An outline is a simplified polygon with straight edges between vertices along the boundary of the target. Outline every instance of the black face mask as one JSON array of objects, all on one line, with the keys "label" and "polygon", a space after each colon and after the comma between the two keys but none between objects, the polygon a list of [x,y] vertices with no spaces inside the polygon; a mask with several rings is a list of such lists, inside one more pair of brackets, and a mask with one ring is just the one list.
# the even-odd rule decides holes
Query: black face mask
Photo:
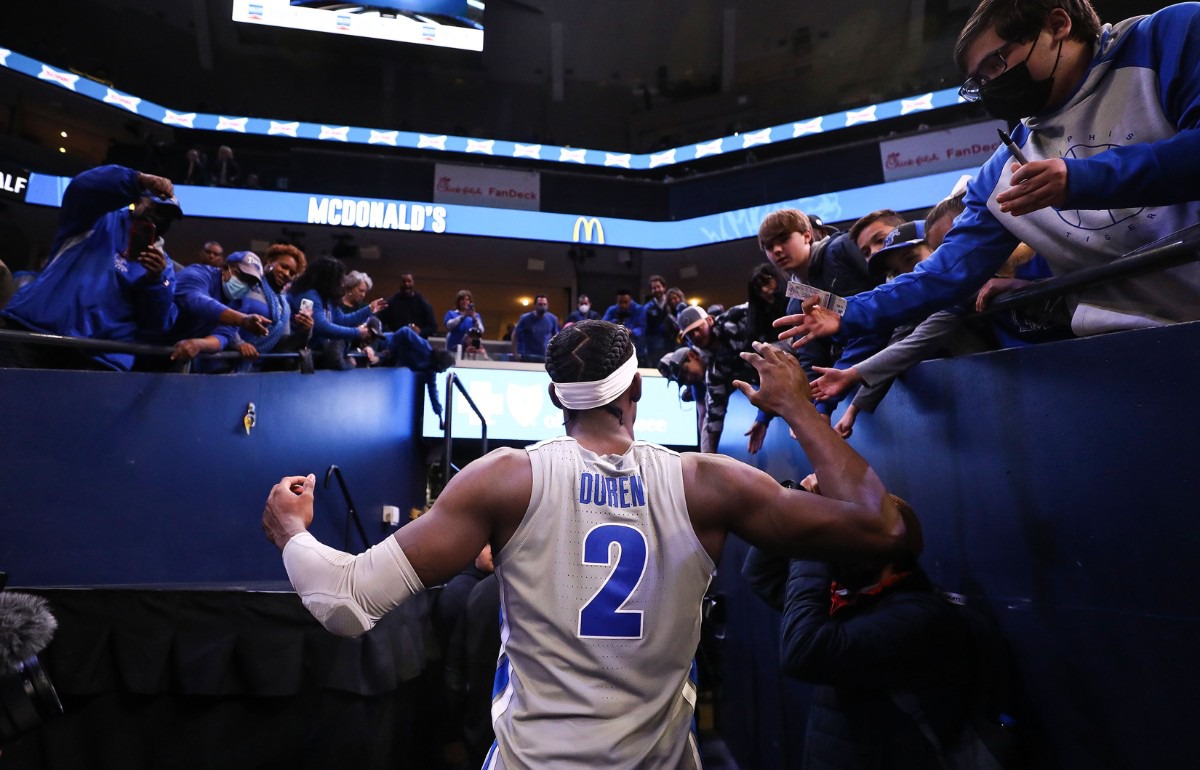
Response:
[{"label": "black face mask", "polygon": [[999,76],[983,85],[978,91],[984,110],[997,119],[1014,122],[1040,113],[1048,104],[1053,86],[1054,75],[1061,56],[1062,42],[1060,46],[1054,67],[1048,77],[1042,80],[1034,80],[1027,66],[1028,57]]}]

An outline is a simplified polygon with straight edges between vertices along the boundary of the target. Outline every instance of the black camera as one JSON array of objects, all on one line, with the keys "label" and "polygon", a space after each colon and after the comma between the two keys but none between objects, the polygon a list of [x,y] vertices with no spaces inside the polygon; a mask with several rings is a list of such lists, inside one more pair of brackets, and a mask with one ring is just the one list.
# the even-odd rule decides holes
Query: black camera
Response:
[{"label": "black camera", "polygon": [[49,643],[57,624],[44,599],[32,595],[3,590],[7,576],[0,572],[0,747],[41,726],[44,721],[63,712],[61,703],[47,673],[42,667],[37,655]]}]

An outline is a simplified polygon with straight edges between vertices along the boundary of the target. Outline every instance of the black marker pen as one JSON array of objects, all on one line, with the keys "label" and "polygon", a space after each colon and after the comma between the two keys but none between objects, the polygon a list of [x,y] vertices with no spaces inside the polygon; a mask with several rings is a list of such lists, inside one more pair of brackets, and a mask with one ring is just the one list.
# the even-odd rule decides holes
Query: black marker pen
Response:
[{"label": "black marker pen", "polygon": [[1009,150],[1015,160],[1021,165],[1026,165],[1028,161],[1023,154],[1020,149],[1013,141],[1011,137],[1002,129],[998,128],[997,131],[1003,143]]}]

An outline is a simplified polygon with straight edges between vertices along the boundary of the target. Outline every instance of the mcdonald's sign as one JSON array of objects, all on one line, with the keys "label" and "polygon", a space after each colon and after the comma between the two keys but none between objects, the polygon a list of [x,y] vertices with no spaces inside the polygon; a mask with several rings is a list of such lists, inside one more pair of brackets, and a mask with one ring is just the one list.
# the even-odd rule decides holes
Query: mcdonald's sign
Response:
[{"label": "mcdonald's sign", "polygon": [[572,240],[575,242],[580,242],[580,230],[583,229],[583,241],[589,243],[593,242],[593,231],[595,231],[596,238],[595,243],[603,245],[605,241],[604,229],[599,219],[595,217],[585,217],[581,216],[576,219],[574,224]]}]

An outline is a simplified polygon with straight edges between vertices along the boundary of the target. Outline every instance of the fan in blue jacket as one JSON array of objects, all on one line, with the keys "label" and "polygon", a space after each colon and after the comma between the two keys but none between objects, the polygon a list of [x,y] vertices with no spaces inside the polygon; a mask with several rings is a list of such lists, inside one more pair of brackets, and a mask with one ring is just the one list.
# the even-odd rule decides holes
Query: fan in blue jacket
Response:
[{"label": "fan in blue jacket", "polygon": [[456,294],[455,307],[446,313],[444,319],[444,325],[447,330],[445,349],[453,352],[461,345],[469,347],[467,338],[469,334],[477,338],[485,332],[485,328],[482,318],[475,310],[471,293],[467,290],[461,290]]},{"label": "fan in blue jacket", "polygon": [[642,366],[656,366],[661,358],[676,348],[678,330],[674,322],[675,308],[667,302],[667,288],[664,277],[652,274],[648,281],[651,293],[650,298],[642,305],[645,357]]},{"label": "fan in blue jacket", "polygon": [[[960,92],[996,117],[1017,122],[1012,139],[1027,161],[1023,165],[1003,144],[968,184],[964,210],[938,250],[913,272],[875,290],[848,299],[843,317],[815,307],[781,320],[799,343],[834,334],[857,335],[913,321],[966,298],[981,287],[1021,241],[1043,256],[1056,276],[1105,263],[1196,223],[1200,169],[1200,4],[1184,3],[1113,25],[1103,25],[1087,2],[1038,14],[1031,0],[1014,3],[984,0],[968,21],[956,45],[956,60],[967,78]],[[1200,262],[1096,285],[1073,296],[1072,330],[1083,335],[1200,319]],[[1002,24],[1001,14],[1018,21]]]},{"label": "fan in blue jacket", "polygon": [[[162,237],[182,212],[170,180],[118,166],[102,166],[82,173],[73,179],[64,192],[58,228],[47,266],[34,281],[18,291],[1,313],[9,327],[75,337],[134,342],[169,331],[176,320],[174,266],[163,249]],[[74,363],[127,371],[134,361],[130,353],[100,353],[88,358],[74,356]],[[29,346],[21,362],[35,366],[63,358]],[[137,254],[130,254],[131,227],[139,229],[146,244]]]},{"label": "fan in blue jacket", "polygon": [[[236,347],[245,359],[256,359],[260,351],[255,344],[271,338],[272,327],[277,325],[276,320],[254,313],[245,313],[238,309],[251,290],[263,286],[263,268],[260,259],[251,252],[238,252],[229,256],[225,265],[219,268],[204,264],[193,264],[181,270],[175,302],[179,310],[179,318],[173,331],[176,342],[172,360],[190,360],[202,352],[215,352]],[[243,329],[248,336],[244,340],[238,331]],[[206,370],[213,371],[226,367],[213,367]]]}]

